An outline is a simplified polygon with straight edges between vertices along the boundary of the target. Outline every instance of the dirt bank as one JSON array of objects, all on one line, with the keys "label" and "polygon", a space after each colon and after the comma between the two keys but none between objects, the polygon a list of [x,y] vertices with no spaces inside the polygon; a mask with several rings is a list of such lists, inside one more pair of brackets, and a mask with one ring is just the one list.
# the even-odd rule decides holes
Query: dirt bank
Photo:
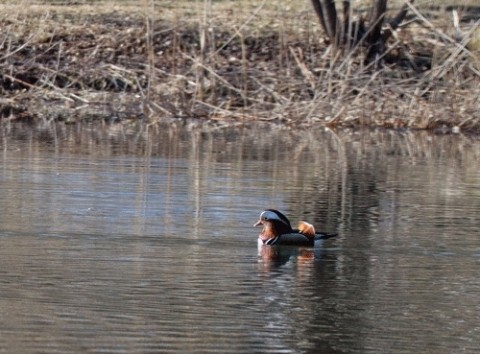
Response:
[{"label": "dirt bank", "polygon": [[[144,120],[154,122],[165,117],[180,117],[231,120],[269,120],[292,124],[357,125],[464,130],[478,130],[480,126],[480,77],[478,57],[451,40],[448,21],[440,18],[431,23],[419,20],[398,32],[390,44],[391,48],[379,66],[365,66],[362,61],[362,49],[347,59],[332,54],[309,7],[287,9],[266,7],[258,4],[239,10],[230,2],[218,2],[218,7],[194,9],[191,1],[166,2],[162,6],[94,3],[87,5],[8,5],[0,18],[2,50],[0,82],[1,97],[0,104],[3,120],[62,120],[70,122],[88,119],[102,119],[118,121]],[[471,28],[464,24],[465,34]]]}]

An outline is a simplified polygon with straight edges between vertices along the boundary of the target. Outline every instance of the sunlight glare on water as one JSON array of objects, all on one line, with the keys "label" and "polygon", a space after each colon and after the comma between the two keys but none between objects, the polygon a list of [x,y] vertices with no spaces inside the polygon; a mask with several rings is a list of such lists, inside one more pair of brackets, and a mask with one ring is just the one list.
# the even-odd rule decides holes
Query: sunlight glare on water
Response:
[{"label": "sunlight glare on water", "polygon": [[[466,137],[378,131],[336,132],[320,129],[297,131],[272,125],[224,126],[220,124],[172,121],[149,131],[110,126],[8,126],[1,137],[0,189],[0,306],[4,321],[0,328],[1,351],[30,352],[95,352],[116,353],[155,352],[290,353],[370,353],[389,352],[475,353],[480,351],[479,294],[480,243],[478,239],[480,203],[479,142]],[[315,248],[257,249],[258,230],[252,227],[264,207],[282,209],[294,223],[304,218],[319,229],[340,234]]]}]

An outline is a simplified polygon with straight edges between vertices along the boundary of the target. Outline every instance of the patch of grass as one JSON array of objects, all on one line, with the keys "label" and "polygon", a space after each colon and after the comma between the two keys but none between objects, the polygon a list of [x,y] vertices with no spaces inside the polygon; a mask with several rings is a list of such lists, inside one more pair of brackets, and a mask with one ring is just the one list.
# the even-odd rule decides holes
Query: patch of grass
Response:
[{"label": "patch of grass", "polygon": [[[474,46],[478,23],[471,19],[461,24],[461,37],[453,25],[451,12],[437,6],[441,2],[423,1],[410,12],[416,20],[393,36],[381,66],[365,65],[362,60],[364,49],[359,48],[350,56],[335,56],[330,50],[309,2],[289,1],[278,2],[245,0],[203,1],[52,1],[3,2],[0,23],[4,30],[0,36],[2,51],[0,63],[3,115],[13,119],[28,116],[46,119],[75,119],[85,114],[125,119],[143,117],[153,121],[168,117],[192,117],[229,120],[268,120],[305,125],[317,124],[353,126],[358,125],[427,129],[437,128],[474,130],[480,127],[480,80],[479,55]],[[460,17],[470,15],[464,6],[475,6],[475,0],[457,2]],[[401,5],[403,1],[390,1],[389,6]]]}]

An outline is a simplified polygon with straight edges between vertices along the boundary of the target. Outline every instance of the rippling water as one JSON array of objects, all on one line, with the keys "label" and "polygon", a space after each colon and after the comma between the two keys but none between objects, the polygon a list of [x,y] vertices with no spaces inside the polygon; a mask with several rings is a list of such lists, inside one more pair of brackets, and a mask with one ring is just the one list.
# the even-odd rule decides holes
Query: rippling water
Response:
[{"label": "rippling water", "polygon": [[[480,280],[479,274],[480,146],[478,139],[459,136],[434,136],[426,133],[358,132],[291,129],[265,125],[226,127],[219,124],[170,122],[149,130],[117,126],[48,125],[43,127],[4,126],[1,135],[0,190],[0,308],[3,320],[0,329],[0,351],[12,352],[94,352],[115,353],[156,352],[285,353],[476,353],[480,351]],[[306,218],[322,230],[340,233],[314,249],[258,249],[256,239],[259,230],[252,227],[264,207],[280,208],[294,221]]]}]

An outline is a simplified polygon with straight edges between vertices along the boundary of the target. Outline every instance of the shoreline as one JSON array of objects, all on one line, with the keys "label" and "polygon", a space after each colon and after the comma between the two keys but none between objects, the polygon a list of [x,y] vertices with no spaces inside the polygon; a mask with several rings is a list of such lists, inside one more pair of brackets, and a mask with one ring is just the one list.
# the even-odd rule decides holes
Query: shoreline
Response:
[{"label": "shoreline", "polygon": [[[362,64],[362,49],[349,58],[334,56],[326,42],[313,12],[306,6],[290,10],[278,7],[254,6],[235,13],[230,1],[220,2],[210,9],[190,10],[186,0],[160,8],[150,9],[144,6],[102,4],[78,5],[8,5],[9,14],[0,15],[0,24],[4,27],[0,109],[2,121],[31,120],[50,120],[72,122],[88,120],[125,121],[145,121],[152,124],[166,118],[192,118],[235,122],[268,121],[295,126],[364,127],[480,132],[480,55],[460,48],[459,44],[441,37],[436,29],[426,28],[422,23],[414,23],[397,32],[379,69]],[[437,28],[443,28],[445,19],[436,19]]]}]

